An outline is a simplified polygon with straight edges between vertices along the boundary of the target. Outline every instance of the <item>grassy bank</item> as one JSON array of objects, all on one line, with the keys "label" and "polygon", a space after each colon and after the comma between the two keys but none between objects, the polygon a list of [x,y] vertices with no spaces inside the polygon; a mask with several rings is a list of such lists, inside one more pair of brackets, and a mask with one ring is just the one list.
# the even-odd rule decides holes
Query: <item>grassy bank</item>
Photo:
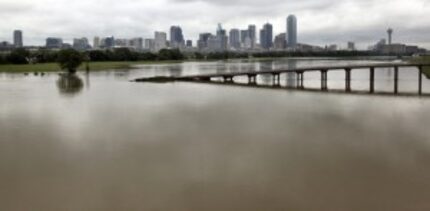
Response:
[{"label": "grassy bank", "polygon": [[[13,73],[41,72],[56,72],[60,71],[58,64],[54,63],[45,63],[43,64],[37,64],[15,65],[0,65],[0,72]],[[179,61],[138,61],[136,62],[91,62],[89,66],[91,71],[109,70],[114,69],[130,69],[134,65],[143,64],[174,63]],[[79,71],[84,71],[86,67],[84,64],[79,67]]]},{"label": "grassy bank", "polygon": [[[421,56],[423,57],[413,58],[411,61],[414,63],[419,63],[430,64],[430,56]],[[423,71],[427,78],[430,78],[430,67],[424,67]]]}]

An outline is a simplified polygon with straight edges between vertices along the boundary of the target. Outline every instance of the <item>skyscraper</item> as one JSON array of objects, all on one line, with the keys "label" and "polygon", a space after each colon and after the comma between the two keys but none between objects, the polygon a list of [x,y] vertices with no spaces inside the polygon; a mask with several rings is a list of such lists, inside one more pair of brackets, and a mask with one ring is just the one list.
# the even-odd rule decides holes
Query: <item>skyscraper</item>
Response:
[{"label": "skyscraper", "polygon": [[230,47],[237,49],[241,48],[240,47],[241,40],[240,36],[240,32],[239,29],[231,29],[229,35]]},{"label": "skyscraper", "polygon": [[290,48],[295,48],[297,45],[297,20],[296,16],[292,15],[289,15],[287,19],[287,46]]},{"label": "skyscraper", "polygon": [[93,49],[99,49],[100,47],[100,37],[96,36],[95,38],[94,36],[93,45]]},{"label": "skyscraper", "polygon": [[262,48],[267,50],[273,47],[273,27],[271,24],[267,23],[263,26],[263,28],[260,32],[260,43]]},{"label": "skyscraper", "polygon": [[222,28],[222,25],[220,24],[218,24],[217,32],[217,36],[216,36],[219,41],[219,46],[220,50],[224,51],[227,50],[228,41],[228,37],[226,33],[226,30]]},{"label": "skyscraper", "polygon": [[275,38],[274,44],[274,48],[278,50],[281,50],[286,48],[286,33],[282,33],[278,35]]},{"label": "skyscraper", "polygon": [[46,47],[52,49],[59,49],[63,47],[63,40],[60,38],[56,38],[50,37],[46,39]]},{"label": "skyscraper", "polygon": [[157,52],[167,47],[167,34],[164,32],[155,32],[154,46],[154,50]]},{"label": "skyscraper", "polygon": [[170,31],[170,41],[171,47],[175,48],[179,48],[183,47],[185,43],[184,44],[184,40],[183,33],[181,27],[177,26],[171,26]]},{"label": "skyscraper", "polygon": [[109,49],[114,48],[115,44],[115,39],[112,35],[111,37],[107,37],[103,39],[102,46],[103,47]]},{"label": "skyscraper", "polygon": [[144,40],[142,38],[136,37],[138,38],[134,38],[129,40],[129,45],[127,46],[135,50],[136,51],[141,51],[143,50]]},{"label": "skyscraper", "polygon": [[89,42],[87,38],[75,38],[73,41],[73,48],[77,50],[83,51],[85,50],[90,49],[90,47]]},{"label": "skyscraper", "polygon": [[254,25],[249,25],[248,28],[248,35],[251,40],[251,48],[254,48],[255,47],[256,39],[256,26]]},{"label": "skyscraper", "polygon": [[144,48],[147,50],[151,51],[155,51],[154,49],[155,45],[154,43],[154,39],[145,39],[145,43],[144,47],[145,46]]},{"label": "skyscraper", "polygon": [[199,49],[199,50],[203,50],[207,48],[208,46],[208,42],[209,38],[213,35],[210,33],[202,33],[199,35],[199,39],[197,44]]},{"label": "skyscraper", "polygon": [[249,35],[249,32],[246,28],[246,30],[241,30],[240,33],[241,39],[241,43],[245,43],[247,37],[248,39]]},{"label": "skyscraper", "polygon": [[14,47],[17,48],[22,48],[23,46],[23,34],[21,30],[15,30],[13,34],[14,42]]}]

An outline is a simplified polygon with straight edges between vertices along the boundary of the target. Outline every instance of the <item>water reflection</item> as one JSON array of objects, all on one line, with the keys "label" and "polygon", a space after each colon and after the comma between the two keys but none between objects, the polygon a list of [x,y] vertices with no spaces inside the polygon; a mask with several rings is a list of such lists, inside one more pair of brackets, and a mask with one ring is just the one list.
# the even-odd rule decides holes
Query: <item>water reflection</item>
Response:
[{"label": "water reflection", "polygon": [[[75,74],[61,74],[58,80],[57,81],[57,85],[58,89],[62,95],[71,96],[73,96],[81,92],[83,88],[84,84],[81,78]],[[88,81],[90,80],[88,79],[87,79]]]},{"label": "water reflection", "polygon": [[[260,71],[269,71],[273,70],[273,61],[262,61],[258,64],[260,64]],[[272,76],[267,74],[264,74],[259,76],[264,84],[268,84],[272,83]]]},{"label": "water reflection", "polygon": [[[430,135],[427,128],[430,123],[430,98],[416,98],[322,94],[310,92],[290,92],[278,86],[277,90],[241,88],[233,84],[218,86],[180,82],[169,84],[130,84],[127,79],[144,76],[159,75],[182,70],[183,74],[212,73],[219,69],[234,71],[239,67],[241,71],[266,69],[272,65],[268,61],[260,68],[259,62],[227,63],[197,62],[163,65],[148,65],[132,70],[127,78],[109,71],[69,77],[50,74],[45,77],[13,75],[0,75],[0,210],[164,210],[185,211],[192,210],[217,211],[221,210],[254,211],[266,210],[321,211],[343,210],[352,211],[372,210],[409,211],[429,210],[430,170]],[[417,71],[402,71],[400,80],[404,87],[416,90]],[[354,83],[368,88],[368,71],[353,71]],[[378,71],[376,85],[392,90],[392,81],[384,82],[388,72]],[[309,86],[319,87],[320,74],[306,76]],[[297,61],[297,68],[309,64],[321,66],[332,61]],[[273,68],[286,69],[292,60],[277,60]],[[57,82],[60,93],[80,93],[71,100],[58,94],[57,88],[52,86]],[[333,74],[341,80],[339,88],[343,88],[344,73],[340,71]],[[430,81],[424,80],[425,90],[430,91]],[[341,65],[348,62],[339,60],[336,64]],[[90,78],[92,89],[83,91],[89,86]]]},{"label": "water reflection", "polygon": [[170,76],[173,77],[178,77],[182,75],[183,70],[183,66],[179,65],[175,65],[173,66],[169,66],[167,67],[167,71],[168,71]]}]

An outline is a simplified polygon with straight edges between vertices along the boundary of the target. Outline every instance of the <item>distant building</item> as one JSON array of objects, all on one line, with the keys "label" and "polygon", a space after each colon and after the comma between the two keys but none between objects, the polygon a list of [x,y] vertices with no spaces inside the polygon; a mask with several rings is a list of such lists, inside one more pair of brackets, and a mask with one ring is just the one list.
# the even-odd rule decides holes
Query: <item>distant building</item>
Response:
[{"label": "distant building", "polygon": [[13,33],[13,37],[14,43],[13,43],[15,48],[22,48],[23,46],[23,32],[20,30],[15,30]]},{"label": "distant building", "polygon": [[246,30],[242,30],[240,31],[241,43],[245,43],[246,38],[249,37],[249,32],[246,28]]},{"label": "distant building", "polygon": [[89,49],[92,47],[89,44],[89,42],[87,38],[75,38],[73,41],[73,48],[80,51],[84,51]]},{"label": "distant building", "polygon": [[242,48],[246,50],[252,50],[254,47],[253,40],[248,36],[247,36],[242,44]]},{"label": "distant building", "polygon": [[256,26],[254,25],[249,25],[248,28],[248,36],[251,40],[252,44],[251,42],[251,48],[255,48],[256,40],[257,36],[256,38]]},{"label": "distant building", "polygon": [[355,43],[353,42],[348,42],[347,45],[347,50],[351,51],[355,51],[356,50]]},{"label": "distant building", "polygon": [[184,42],[184,38],[183,33],[181,27],[177,26],[172,26],[170,29],[170,46],[173,48],[180,48],[184,47],[185,43]]},{"label": "distant building", "polygon": [[332,44],[326,47],[327,52],[328,51],[337,51],[338,50],[338,46],[336,44]]},{"label": "distant building", "polygon": [[240,33],[239,29],[231,29],[229,35],[229,39],[230,47],[237,50],[238,49],[240,49],[241,45],[241,40]]},{"label": "distant building", "polygon": [[0,50],[3,51],[7,51],[11,50],[14,46],[14,45],[6,41],[2,41],[4,42],[0,42]]},{"label": "distant building", "polygon": [[46,39],[46,48],[55,49],[61,49],[63,46],[63,40],[60,38],[56,38],[50,37]]},{"label": "distant building", "polygon": [[96,37],[98,36],[94,37],[93,44],[93,48],[95,49],[99,49],[100,47],[100,37]]},{"label": "distant building", "polygon": [[111,37],[107,37],[102,39],[100,42],[100,48],[109,49],[111,49],[115,47],[115,39],[112,35]]},{"label": "distant building", "polygon": [[119,48],[127,48],[128,46],[128,42],[130,42],[126,39],[122,39],[117,38],[114,42],[115,42],[114,47]]},{"label": "distant building", "polygon": [[369,50],[375,51],[378,52],[382,52],[383,47],[386,45],[386,40],[384,39],[382,39],[379,41],[374,45],[369,48]]},{"label": "distant building", "polygon": [[226,30],[223,29],[221,24],[218,24],[217,33],[216,37],[219,42],[219,46],[216,47],[219,48],[215,50],[225,51],[227,50],[228,42],[228,37],[226,33]]},{"label": "distant building", "polygon": [[296,16],[292,15],[289,15],[287,19],[287,47],[291,48],[295,48],[297,44],[297,20]]},{"label": "distant building", "polygon": [[187,40],[186,43],[186,47],[191,48],[189,47],[193,47],[193,43],[192,40]]},{"label": "distant building", "polygon": [[168,48],[167,47],[167,34],[164,32],[155,32],[154,45],[154,51],[158,52],[159,51],[162,49]]},{"label": "distant building", "polygon": [[208,42],[209,38],[213,35],[210,33],[202,33],[199,35],[199,39],[197,45],[197,46],[199,50],[203,50],[208,48]]},{"label": "distant building", "polygon": [[207,48],[205,49],[206,51],[215,52],[225,51],[227,50],[228,42],[228,36],[226,35],[226,31],[223,29],[221,24],[218,24],[216,35],[210,35],[207,40]]},{"label": "distant building", "polygon": [[[317,46],[306,44],[297,43],[296,47],[295,49],[300,52],[320,52],[324,51],[324,48]],[[334,45],[330,47],[333,49],[331,50],[335,51],[337,50],[337,46]]]},{"label": "distant building", "polygon": [[155,51],[155,46],[154,39],[145,39],[144,49],[145,48],[147,50],[151,51]]},{"label": "distant building", "polygon": [[406,45],[402,44],[390,44],[388,45],[384,45],[382,48],[382,54],[392,54],[399,55],[406,54]]},{"label": "distant building", "polygon": [[267,50],[273,47],[273,27],[271,24],[267,23],[263,26],[263,28],[260,32],[260,44],[263,49]]},{"label": "distant building", "polygon": [[275,38],[274,44],[274,48],[278,50],[282,50],[286,48],[286,33],[282,33],[278,35]]},{"label": "distant building", "polygon": [[144,42],[142,38],[132,38],[134,39],[130,39],[128,43],[128,47],[132,49],[133,50],[138,51],[142,51],[143,49]]}]

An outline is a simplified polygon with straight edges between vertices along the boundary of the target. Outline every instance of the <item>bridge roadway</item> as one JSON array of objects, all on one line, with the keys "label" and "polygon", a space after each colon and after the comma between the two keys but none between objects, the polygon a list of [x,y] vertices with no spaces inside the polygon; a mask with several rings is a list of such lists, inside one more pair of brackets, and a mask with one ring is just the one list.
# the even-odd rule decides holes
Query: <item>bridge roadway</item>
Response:
[{"label": "bridge roadway", "polygon": [[221,78],[228,83],[233,83],[234,77],[243,76],[247,76],[249,84],[257,84],[256,76],[261,75],[266,75],[268,74],[273,76],[273,85],[280,85],[280,74],[287,73],[296,73],[297,83],[297,88],[302,89],[304,88],[304,73],[309,72],[321,72],[321,90],[327,90],[327,79],[328,81],[327,73],[330,71],[338,71],[340,70],[345,71],[345,92],[351,92],[351,71],[355,69],[369,69],[369,79],[370,85],[369,89],[370,93],[374,93],[375,89],[375,70],[386,68],[394,68],[394,94],[398,94],[399,68],[414,67],[418,69],[418,94],[422,95],[422,85],[423,67],[430,67],[430,64],[395,63],[377,63],[373,64],[348,65],[342,66],[330,66],[308,67],[291,69],[279,70],[256,71],[236,72],[225,73],[205,74],[184,76],[172,77],[155,77],[134,79],[135,82],[165,82],[182,81],[209,82],[215,78]]}]

